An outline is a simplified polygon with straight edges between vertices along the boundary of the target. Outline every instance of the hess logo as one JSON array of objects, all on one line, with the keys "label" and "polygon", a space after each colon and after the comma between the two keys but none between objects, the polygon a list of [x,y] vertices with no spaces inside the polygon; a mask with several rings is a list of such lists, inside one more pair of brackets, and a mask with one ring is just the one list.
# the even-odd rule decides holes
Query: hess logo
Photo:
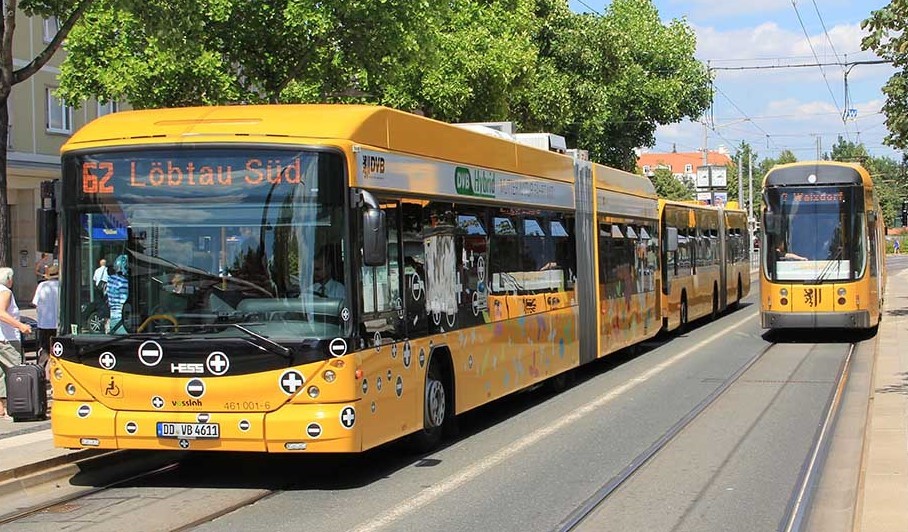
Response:
[{"label": "hess logo", "polygon": [[171,373],[186,374],[204,374],[204,364],[200,363],[171,363],[170,367]]}]

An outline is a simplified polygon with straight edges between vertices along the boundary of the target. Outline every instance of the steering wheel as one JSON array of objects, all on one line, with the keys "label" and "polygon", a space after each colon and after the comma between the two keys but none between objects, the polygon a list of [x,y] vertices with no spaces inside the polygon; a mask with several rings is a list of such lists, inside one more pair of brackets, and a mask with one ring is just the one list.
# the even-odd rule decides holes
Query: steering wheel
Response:
[{"label": "steering wheel", "polygon": [[141,325],[137,328],[136,332],[139,333],[143,332],[147,326],[156,321],[160,320],[164,320],[168,321],[173,324],[174,328],[174,332],[178,332],[179,326],[177,319],[173,315],[169,314],[154,314],[145,319]]}]

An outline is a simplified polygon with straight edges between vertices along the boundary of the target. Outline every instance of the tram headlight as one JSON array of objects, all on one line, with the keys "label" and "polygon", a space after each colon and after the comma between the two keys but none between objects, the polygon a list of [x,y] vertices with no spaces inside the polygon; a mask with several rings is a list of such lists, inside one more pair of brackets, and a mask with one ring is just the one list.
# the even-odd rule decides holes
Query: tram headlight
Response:
[{"label": "tram headlight", "polygon": [[74,384],[70,383],[68,383],[65,388],[66,393],[69,395],[75,395],[76,391],[76,388]]},{"label": "tram headlight", "polygon": [[318,397],[320,393],[320,391],[317,386],[310,386],[307,391],[307,392],[310,397],[314,399]]},{"label": "tram headlight", "polygon": [[329,383],[334,382],[336,375],[334,371],[330,370],[327,370],[323,373],[323,377],[325,381]]}]

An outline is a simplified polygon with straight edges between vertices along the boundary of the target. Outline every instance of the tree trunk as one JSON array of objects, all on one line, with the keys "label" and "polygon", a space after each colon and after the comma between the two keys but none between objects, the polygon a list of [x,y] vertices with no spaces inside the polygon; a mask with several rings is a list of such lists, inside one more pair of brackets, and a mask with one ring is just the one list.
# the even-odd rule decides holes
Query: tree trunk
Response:
[{"label": "tree trunk", "polygon": [[8,158],[9,117],[8,106],[8,96],[4,96],[0,92],[0,266],[7,266],[12,267],[12,254],[10,209],[8,198],[8,170],[7,166]]}]

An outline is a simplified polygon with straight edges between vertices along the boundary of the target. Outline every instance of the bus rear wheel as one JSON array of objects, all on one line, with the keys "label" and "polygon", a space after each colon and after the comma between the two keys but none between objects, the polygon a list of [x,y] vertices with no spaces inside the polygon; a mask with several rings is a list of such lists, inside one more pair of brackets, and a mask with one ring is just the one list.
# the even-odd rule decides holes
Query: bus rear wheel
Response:
[{"label": "bus rear wheel", "polygon": [[688,325],[688,308],[686,296],[682,295],[680,306],[680,317],[679,332],[683,333],[686,332]]},{"label": "bus rear wheel", "polygon": [[412,436],[412,446],[416,452],[427,452],[432,450],[440,444],[445,433],[445,429],[452,423],[453,409],[451,409],[453,396],[450,389],[450,381],[447,369],[438,356],[433,356],[429,363],[429,367],[426,377],[423,398],[424,428]]}]

